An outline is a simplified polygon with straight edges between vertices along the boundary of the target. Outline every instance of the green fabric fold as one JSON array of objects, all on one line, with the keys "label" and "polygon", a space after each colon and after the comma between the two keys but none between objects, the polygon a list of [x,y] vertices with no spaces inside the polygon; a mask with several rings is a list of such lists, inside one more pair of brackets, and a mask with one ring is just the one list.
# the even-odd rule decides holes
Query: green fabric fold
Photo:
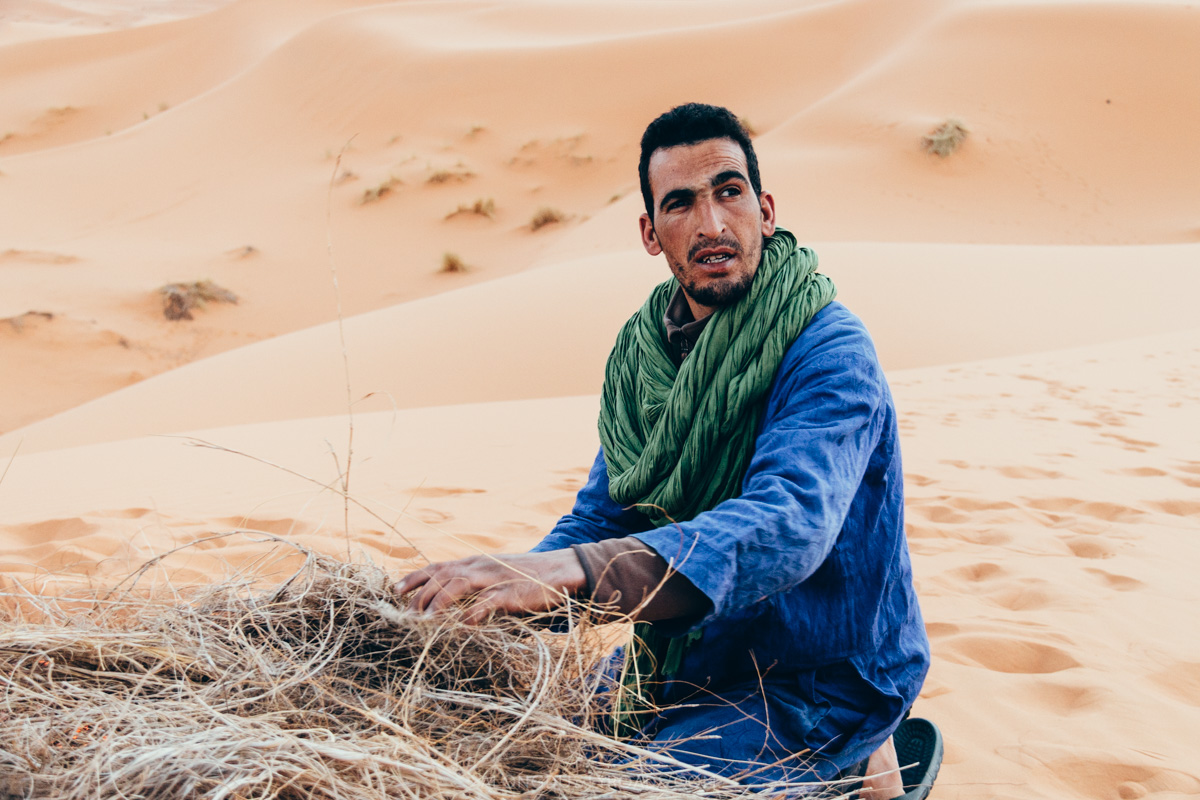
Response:
[{"label": "green fabric fold", "polygon": [[[598,426],[613,500],[625,507],[636,506],[656,527],[688,520],[738,494],[751,458],[767,395],[786,352],[814,316],[837,296],[832,280],[816,272],[817,256],[785,229],[780,228],[765,241],[762,258],[749,291],[734,304],[716,310],[689,355],[678,369],[671,357],[662,318],[678,285],[674,277],[656,287],[640,310],[622,328],[607,363]],[[677,673],[688,647],[702,635],[699,631],[678,639],[665,636],[649,623],[637,623],[628,649],[615,711],[617,735],[630,735],[644,726],[655,705],[655,684]]]}]

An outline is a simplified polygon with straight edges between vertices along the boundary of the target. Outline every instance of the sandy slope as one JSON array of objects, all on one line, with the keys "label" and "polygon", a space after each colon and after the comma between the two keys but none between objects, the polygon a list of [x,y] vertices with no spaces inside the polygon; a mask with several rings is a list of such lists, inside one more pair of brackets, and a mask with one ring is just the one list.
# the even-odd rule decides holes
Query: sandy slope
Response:
[{"label": "sandy slope", "polygon": [[[421,558],[529,547],[569,506],[595,451],[596,392],[613,333],[666,269],[637,248],[636,140],[644,123],[673,103],[697,98],[731,105],[754,125],[766,184],[777,196],[782,221],[815,246],[846,303],[868,322],[893,385],[905,440],[909,538],[936,659],[918,712],[936,718],[948,734],[947,763],[934,798],[1169,798],[1200,795],[1200,765],[1191,742],[1200,727],[1200,639],[1192,610],[1200,512],[1200,339],[1193,310],[1200,283],[1200,161],[1192,157],[1200,121],[1200,9],[1187,2],[895,0],[723,3],[632,2],[382,3],[365,0],[102,0],[13,0],[0,13],[0,473],[0,578],[55,592],[111,581],[174,547],[237,529],[267,532],[334,555],[347,553],[345,505],[329,490],[346,458],[346,391],[328,248],[332,240],[355,399],[354,448],[349,549],[399,569]],[[261,533],[216,537],[165,558],[144,580],[208,581],[265,557]],[[209,305],[190,322],[164,321],[154,290],[165,282],[211,278],[240,295],[239,305]],[[919,150],[919,136],[952,114],[972,129],[961,151],[942,161]],[[272,464],[157,435],[189,432]],[[532,232],[529,220],[540,206],[558,207],[567,219]],[[438,273],[448,250],[473,267],[463,274]],[[451,213],[491,197],[494,214]]]},{"label": "sandy slope", "polygon": [[[936,660],[916,712],[936,718],[949,735],[946,765],[935,796],[971,798],[1106,798],[1194,796],[1200,783],[1190,735],[1200,723],[1200,646],[1191,609],[1200,596],[1186,566],[1200,558],[1200,418],[1200,331],[1051,353],[898,371],[891,374],[905,445],[909,541]],[[0,490],[0,542],[10,576],[61,590],[86,582],[109,583],[144,561],[188,541],[242,528],[279,535],[333,555],[345,554],[342,502],[309,481],[332,482],[337,477],[330,447],[345,456],[346,419],[331,417],[201,431],[196,437],[273,463],[188,446],[184,438],[139,439],[17,457]],[[377,517],[355,508],[351,517],[353,551],[397,565],[474,551],[526,549],[569,507],[596,447],[594,396],[453,406],[357,416],[352,491]],[[262,537],[239,535],[208,542],[167,558],[145,580],[203,581],[264,556]]]},{"label": "sandy slope", "polygon": [[[1035,351],[1194,327],[1194,299],[1200,292],[1197,246],[1083,247],[843,244],[815,245],[844,302],[864,319],[877,342],[885,368],[892,369]],[[355,409],[364,410],[595,393],[616,331],[666,272],[664,264],[639,250],[579,258],[351,318],[344,323]],[[336,321],[244,347],[176,369],[0,437],[0,452],[19,446],[27,452],[147,434],[344,412],[347,403],[345,369]],[[1142,265],[1131,282],[1131,264]]]}]

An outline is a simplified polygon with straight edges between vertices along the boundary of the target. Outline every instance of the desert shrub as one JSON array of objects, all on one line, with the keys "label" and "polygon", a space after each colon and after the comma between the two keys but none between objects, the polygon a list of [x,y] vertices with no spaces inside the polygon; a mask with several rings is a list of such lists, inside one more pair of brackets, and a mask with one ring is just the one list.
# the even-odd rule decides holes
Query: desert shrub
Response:
[{"label": "desert shrub", "polygon": [[456,254],[451,252],[447,252],[443,254],[440,272],[445,273],[461,273],[469,271],[470,267]]},{"label": "desert shrub", "polygon": [[389,176],[388,178],[375,186],[366,189],[360,197],[359,204],[365,204],[377,201],[393,191],[395,187],[403,184],[402,181],[394,176]]},{"label": "desert shrub", "polygon": [[462,168],[451,169],[440,169],[433,172],[426,179],[428,184],[441,184],[453,181],[462,182],[474,177],[474,173]]},{"label": "desert shrub", "polygon": [[190,320],[194,318],[191,312],[195,309],[202,308],[207,302],[238,303],[238,298],[233,292],[206,279],[187,283],[173,283],[162,286],[157,290],[163,301],[163,313],[168,320]]},{"label": "desert shrub", "polygon": [[489,219],[494,218],[495,208],[495,203],[493,199],[489,197],[476,199],[473,204],[469,205],[461,204],[453,211],[446,215],[446,219],[465,214],[471,214],[485,217]]},{"label": "desert shrub", "polygon": [[531,220],[530,227],[534,232],[547,225],[564,221],[566,217],[560,210],[552,207],[542,207],[536,211]]},{"label": "desert shrub", "polygon": [[927,152],[944,158],[954,153],[965,139],[969,132],[964,123],[958,119],[950,118],[943,122],[929,133],[922,137],[921,143],[923,149]]}]

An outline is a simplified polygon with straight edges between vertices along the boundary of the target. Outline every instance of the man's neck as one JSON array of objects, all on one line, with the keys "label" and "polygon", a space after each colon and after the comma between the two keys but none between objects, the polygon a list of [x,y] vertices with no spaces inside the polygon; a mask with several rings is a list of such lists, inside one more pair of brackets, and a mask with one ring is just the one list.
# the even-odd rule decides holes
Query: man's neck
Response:
[{"label": "man's neck", "polygon": [[684,291],[684,297],[692,313],[694,320],[698,321],[712,314],[716,309],[715,307],[705,306],[700,304]]}]

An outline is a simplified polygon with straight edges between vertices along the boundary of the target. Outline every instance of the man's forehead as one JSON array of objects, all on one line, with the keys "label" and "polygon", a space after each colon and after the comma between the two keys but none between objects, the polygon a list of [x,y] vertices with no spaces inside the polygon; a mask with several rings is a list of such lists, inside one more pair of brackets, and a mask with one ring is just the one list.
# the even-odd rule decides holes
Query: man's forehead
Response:
[{"label": "man's forehead", "polygon": [[707,140],[693,144],[656,149],[648,162],[648,175],[655,194],[683,187],[707,186],[711,178],[719,174],[733,170],[745,176],[748,172],[746,157],[741,147],[732,139],[723,138]]}]

